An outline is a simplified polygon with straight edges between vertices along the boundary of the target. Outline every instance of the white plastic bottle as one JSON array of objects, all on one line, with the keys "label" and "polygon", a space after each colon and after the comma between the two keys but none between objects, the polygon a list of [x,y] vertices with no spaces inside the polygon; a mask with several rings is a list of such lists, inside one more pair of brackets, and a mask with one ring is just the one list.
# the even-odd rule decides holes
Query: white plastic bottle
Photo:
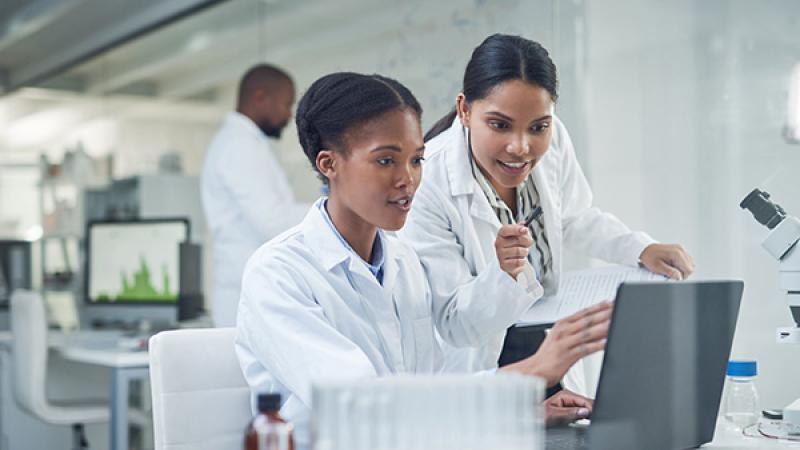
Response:
[{"label": "white plastic bottle", "polygon": [[728,383],[726,397],[724,401],[724,415],[727,421],[739,428],[743,428],[758,422],[759,417],[758,396],[753,380],[757,374],[757,361],[729,361],[727,371],[727,379]]}]

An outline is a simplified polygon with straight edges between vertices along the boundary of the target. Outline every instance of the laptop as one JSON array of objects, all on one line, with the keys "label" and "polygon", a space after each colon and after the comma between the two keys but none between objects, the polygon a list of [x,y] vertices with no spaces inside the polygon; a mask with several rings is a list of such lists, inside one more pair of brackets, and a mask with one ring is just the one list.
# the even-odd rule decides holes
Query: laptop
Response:
[{"label": "laptop", "polygon": [[693,448],[712,441],[743,288],[743,281],[705,281],[697,282],[623,283],[618,290],[591,422],[588,427],[573,426],[548,429],[546,435],[546,450],[667,450]]}]

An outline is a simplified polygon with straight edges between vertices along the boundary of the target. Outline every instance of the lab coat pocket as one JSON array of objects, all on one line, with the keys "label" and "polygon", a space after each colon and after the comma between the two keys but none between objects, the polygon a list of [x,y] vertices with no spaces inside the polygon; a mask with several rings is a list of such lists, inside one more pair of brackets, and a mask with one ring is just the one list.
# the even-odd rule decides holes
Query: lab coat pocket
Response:
[{"label": "lab coat pocket", "polygon": [[434,350],[434,332],[432,319],[431,315],[426,317],[413,320],[414,342],[416,368],[415,373],[432,373],[435,367],[434,360],[435,355]]}]

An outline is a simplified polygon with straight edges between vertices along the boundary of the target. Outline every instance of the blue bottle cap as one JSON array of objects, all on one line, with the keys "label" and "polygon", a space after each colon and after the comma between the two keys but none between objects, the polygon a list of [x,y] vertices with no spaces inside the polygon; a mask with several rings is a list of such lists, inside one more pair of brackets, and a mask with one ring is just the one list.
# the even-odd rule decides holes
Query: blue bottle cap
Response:
[{"label": "blue bottle cap", "polygon": [[757,375],[757,365],[756,361],[738,360],[740,361],[732,360],[728,362],[727,373],[728,376],[741,377],[752,377]]}]

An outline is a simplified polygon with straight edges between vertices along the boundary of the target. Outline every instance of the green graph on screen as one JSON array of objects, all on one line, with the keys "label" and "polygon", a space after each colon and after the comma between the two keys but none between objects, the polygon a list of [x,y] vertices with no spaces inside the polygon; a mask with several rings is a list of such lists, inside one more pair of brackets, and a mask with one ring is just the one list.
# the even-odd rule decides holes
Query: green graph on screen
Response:
[{"label": "green graph on screen", "polygon": [[163,289],[160,291],[154,287],[151,277],[152,271],[143,256],[140,256],[139,268],[129,277],[124,270],[119,273],[121,287],[116,295],[102,292],[97,296],[97,301],[152,301],[156,302],[163,301],[175,301],[177,298],[177,293],[172,290],[173,283],[171,282],[166,265],[162,265],[161,272]]}]

